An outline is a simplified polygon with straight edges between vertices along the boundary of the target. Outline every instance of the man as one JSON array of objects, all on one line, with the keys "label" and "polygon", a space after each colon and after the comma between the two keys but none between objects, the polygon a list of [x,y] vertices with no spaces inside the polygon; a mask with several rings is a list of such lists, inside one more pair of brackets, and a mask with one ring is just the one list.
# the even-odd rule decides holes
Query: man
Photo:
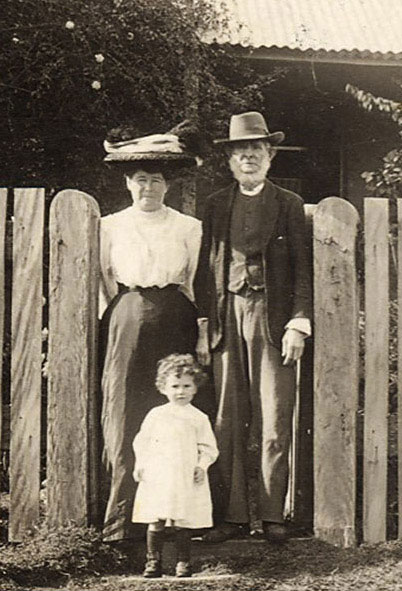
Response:
[{"label": "man", "polygon": [[305,337],[311,333],[310,319],[311,305],[310,281],[304,234],[304,212],[302,199],[298,195],[277,186],[266,178],[278,145],[284,138],[283,132],[270,133],[263,116],[257,112],[249,112],[231,117],[229,139],[214,140],[216,144],[223,144],[229,158],[229,165],[236,183],[212,195],[207,201],[203,224],[203,238],[196,281],[196,298],[200,313],[197,353],[201,363],[209,364],[211,351],[218,408],[215,429],[220,453],[219,463],[223,492],[224,523],[206,536],[209,541],[221,541],[244,532],[249,521],[247,470],[247,446],[250,428],[258,431],[261,444],[258,491],[258,511],[266,538],[277,543],[286,539],[283,512],[288,483],[288,460],[295,390],[295,364],[302,356]]}]

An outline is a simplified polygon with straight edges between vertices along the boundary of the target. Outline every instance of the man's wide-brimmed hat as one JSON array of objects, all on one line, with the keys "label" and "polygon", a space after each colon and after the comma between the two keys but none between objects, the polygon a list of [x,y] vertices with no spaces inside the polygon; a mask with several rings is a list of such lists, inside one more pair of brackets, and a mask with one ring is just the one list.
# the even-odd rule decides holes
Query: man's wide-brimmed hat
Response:
[{"label": "man's wide-brimmed hat", "polygon": [[[160,163],[166,165],[174,165],[174,167],[184,167],[198,164],[198,160],[196,154],[187,149],[185,138],[186,124],[188,122],[184,122],[167,133],[161,134],[155,134],[134,138],[127,138],[127,133],[119,134],[118,132],[112,140],[108,139],[104,141],[104,147],[107,154],[103,161],[110,163],[128,163],[138,161]],[[178,133],[173,133],[177,130]]]},{"label": "man's wide-brimmed hat", "polygon": [[281,131],[270,133],[266,122],[262,114],[254,111],[244,113],[232,116],[230,120],[229,134],[229,138],[221,139],[215,139],[214,144],[228,144],[241,141],[260,140],[265,140],[274,146],[279,144],[285,139],[285,134]]}]

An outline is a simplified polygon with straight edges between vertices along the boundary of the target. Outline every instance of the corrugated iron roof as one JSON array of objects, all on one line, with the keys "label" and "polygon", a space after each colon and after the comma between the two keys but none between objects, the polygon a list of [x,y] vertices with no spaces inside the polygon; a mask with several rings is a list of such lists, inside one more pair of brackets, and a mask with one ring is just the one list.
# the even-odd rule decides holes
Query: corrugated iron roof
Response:
[{"label": "corrugated iron roof", "polygon": [[218,9],[227,25],[217,25],[216,29],[208,31],[203,37],[206,42],[211,43],[238,45],[249,48],[273,47],[304,51],[346,52],[372,54],[402,54],[402,0],[216,0]]}]

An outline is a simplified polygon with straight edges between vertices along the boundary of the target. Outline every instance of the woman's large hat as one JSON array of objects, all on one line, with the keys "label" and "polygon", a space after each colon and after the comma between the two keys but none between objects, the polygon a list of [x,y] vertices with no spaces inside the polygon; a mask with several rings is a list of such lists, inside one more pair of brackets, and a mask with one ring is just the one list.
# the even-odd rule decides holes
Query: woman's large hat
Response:
[{"label": "woman's large hat", "polygon": [[183,167],[198,164],[198,159],[197,155],[188,149],[186,143],[186,126],[187,122],[184,122],[167,133],[163,134],[155,134],[134,138],[130,138],[124,137],[124,133],[120,134],[116,133],[113,139],[106,139],[104,142],[104,147],[107,154],[103,161],[111,163],[127,163],[137,161],[159,162],[167,164],[171,163],[177,166]]},{"label": "woman's large hat", "polygon": [[274,146],[282,142],[286,135],[281,131],[271,133],[262,114],[254,111],[244,113],[232,116],[230,120],[229,134],[229,138],[221,139],[215,139],[214,144],[229,144],[234,142],[254,140],[265,140]]}]

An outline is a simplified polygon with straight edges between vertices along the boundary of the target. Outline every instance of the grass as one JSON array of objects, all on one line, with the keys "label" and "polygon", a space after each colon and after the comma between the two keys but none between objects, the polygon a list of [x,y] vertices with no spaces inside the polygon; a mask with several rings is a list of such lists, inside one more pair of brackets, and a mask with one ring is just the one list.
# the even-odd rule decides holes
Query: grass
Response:
[{"label": "grass", "polygon": [[[114,572],[124,568],[125,557],[122,552],[103,543],[99,532],[92,528],[78,527],[72,524],[57,530],[52,530],[43,525],[39,527],[28,536],[20,544],[5,544],[0,547],[0,590],[21,589],[29,589],[39,585],[61,585],[73,577],[78,578],[103,572]],[[12,582],[13,587],[7,586]]]},{"label": "grass", "polygon": [[[340,550],[314,540],[291,541],[285,548],[280,549],[271,547],[267,544],[250,544],[246,547],[236,544],[226,543],[229,548],[227,557],[220,556],[222,549],[216,550],[210,549],[211,555],[202,559],[204,563],[203,570],[211,574],[233,573],[235,577],[198,581],[194,577],[190,584],[178,581],[145,582],[117,577],[107,577],[96,580],[91,579],[86,582],[87,588],[93,591],[121,591],[131,589],[151,589],[155,591],[169,590],[178,591],[188,588],[199,591],[263,591],[307,591],[318,590],[345,591],[351,589],[355,591],[396,591],[402,588],[402,544],[394,543],[369,548],[364,546],[353,550]],[[68,588],[75,591],[85,588],[74,583]]]},{"label": "grass", "polygon": [[[5,545],[0,549],[0,591],[25,591],[41,589],[59,589],[63,591],[126,591],[130,590],[175,591],[190,589],[197,591],[307,591],[402,591],[402,542],[395,541],[373,546],[362,545],[352,549],[340,549],[314,539],[294,539],[282,547],[275,547],[263,541],[233,541],[218,545],[206,545],[201,542],[193,542],[193,560],[195,575],[190,582],[173,579],[146,581],[139,577],[143,564],[145,550],[143,544],[138,542],[129,547],[125,551],[102,543],[98,533],[92,530],[71,526],[59,532],[48,532],[44,529],[38,531],[23,543],[17,546]],[[164,571],[172,575],[174,566],[174,546],[170,541],[166,546]]]}]

